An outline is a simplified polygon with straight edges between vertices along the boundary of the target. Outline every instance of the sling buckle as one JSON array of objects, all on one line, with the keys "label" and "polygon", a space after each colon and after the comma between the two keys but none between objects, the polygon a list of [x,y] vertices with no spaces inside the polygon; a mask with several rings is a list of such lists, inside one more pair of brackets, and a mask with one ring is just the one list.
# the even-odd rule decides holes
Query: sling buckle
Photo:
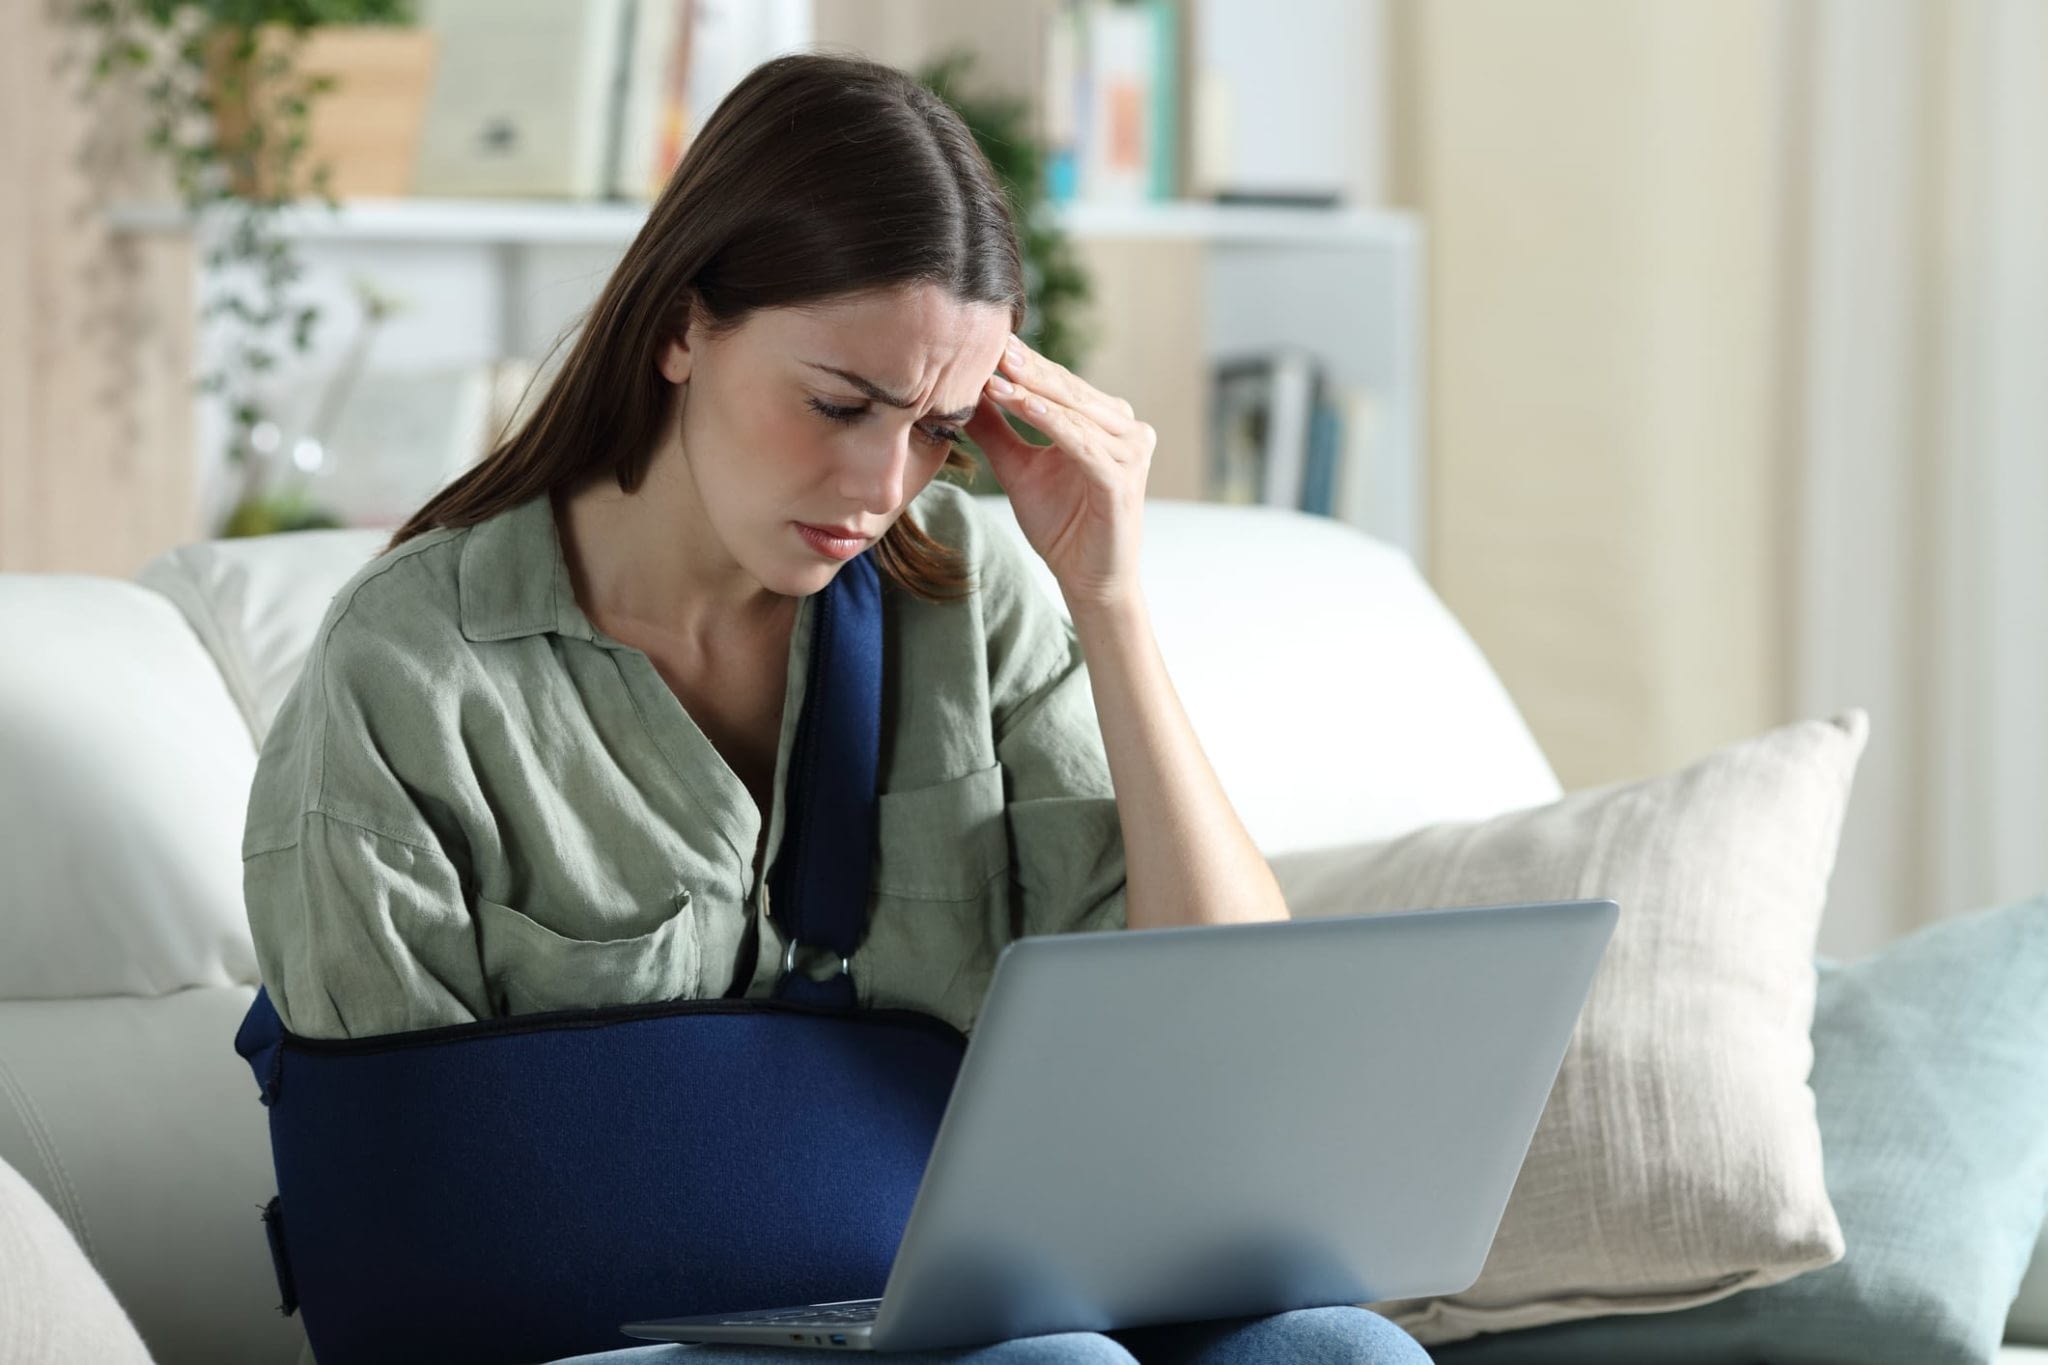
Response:
[{"label": "sling buckle", "polygon": [[[786,942],[782,958],[781,969],[785,977],[791,974],[794,969],[796,951],[800,945],[798,940],[792,938]],[[848,955],[839,954],[839,975],[846,977],[850,984],[852,979]]]}]

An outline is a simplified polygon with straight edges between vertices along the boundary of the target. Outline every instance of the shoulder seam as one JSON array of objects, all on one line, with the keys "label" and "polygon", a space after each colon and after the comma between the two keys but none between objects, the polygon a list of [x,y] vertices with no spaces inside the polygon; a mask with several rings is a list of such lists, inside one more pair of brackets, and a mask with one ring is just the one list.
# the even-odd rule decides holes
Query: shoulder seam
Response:
[{"label": "shoulder seam", "polygon": [[445,857],[445,850],[430,839],[386,829],[313,805],[301,811],[293,825],[294,834],[290,842],[248,851],[241,857],[244,862],[266,854],[285,851],[297,847],[302,837],[301,830],[306,820],[316,816],[324,820],[398,843],[436,856]]},{"label": "shoulder seam", "polygon": [[352,605],[354,597],[368,584],[406,560],[436,546],[458,539],[467,534],[471,527],[435,528],[435,532],[445,530],[451,533],[436,539],[434,531],[425,532],[404,546],[390,552],[385,563],[377,566],[374,572],[367,573],[350,587],[347,598],[339,602],[339,609],[328,623],[321,643]]},{"label": "shoulder seam", "polygon": [[438,856],[446,856],[444,849],[432,837],[399,832],[334,812],[321,806],[315,806],[302,814],[307,817],[314,816]]},{"label": "shoulder seam", "polygon": [[[316,641],[319,674],[316,680],[315,712],[319,729],[315,738],[315,756],[318,766],[317,776],[308,777],[311,788],[310,798],[303,792],[301,817],[314,813],[329,814],[324,809],[326,765],[325,761],[328,738],[328,662],[326,650],[331,637],[351,608],[355,598],[365,586],[405,561],[433,547],[461,539],[472,527],[434,529],[450,531],[448,535],[434,538],[434,531],[427,532],[389,554],[387,561],[354,583],[332,611]],[[360,825],[374,834],[383,832]]]}]

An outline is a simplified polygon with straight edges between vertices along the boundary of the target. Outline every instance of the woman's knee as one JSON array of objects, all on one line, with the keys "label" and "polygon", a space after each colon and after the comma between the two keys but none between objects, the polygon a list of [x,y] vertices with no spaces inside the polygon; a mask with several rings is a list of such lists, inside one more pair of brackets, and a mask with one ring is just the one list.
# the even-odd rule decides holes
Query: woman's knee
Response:
[{"label": "woman's knee", "polygon": [[1259,1320],[1260,1336],[1270,1336],[1276,1345],[1284,1344],[1285,1358],[1313,1365],[1430,1365],[1430,1355],[1413,1337],[1380,1314],[1350,1305],[1290,1311]]},{"label": "woman's knee", "polygon": [[1108,1336],[1092,1332],[1072,1332],[1015,1338],[978,1350],[970,1357],[975,1365],[1072,1365],[1136,1365],[1136,1358],[1119,1343]]}]

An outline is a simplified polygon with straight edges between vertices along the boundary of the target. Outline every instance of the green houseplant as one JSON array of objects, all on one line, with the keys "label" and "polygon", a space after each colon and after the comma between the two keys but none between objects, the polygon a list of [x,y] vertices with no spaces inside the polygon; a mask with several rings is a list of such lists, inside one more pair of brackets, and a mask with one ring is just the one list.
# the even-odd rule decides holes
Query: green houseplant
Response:
[{"label": "green houseplant", "polygon": [[88,90],[96,93],[115,80],[134,80],[146,117],[146,147],[168,164],[179,200],[203,235],[206,288],[199,325],[219,335],[218,359],[197,376],[196,388],[221,400],[230,423],[224,456],[238,476],[239,497],[219,533],[245,534],[339,524],[335,516],[312,504],[301,489],[273,485],[266,446],[274,446],[277,428],[264,397],[264,384],[286,351],[307,353],[321,315],[318,306],[294,296],[304,269],[280,216],[296,204],[336,211],[331,165],[307,160],[314,103],[336,88],[332,76],[304,71],[300,61],[308,38],[327,26],[410,25],[416,20],[413,0],[72,0],[68,15],[95,39],[87,71]]}]

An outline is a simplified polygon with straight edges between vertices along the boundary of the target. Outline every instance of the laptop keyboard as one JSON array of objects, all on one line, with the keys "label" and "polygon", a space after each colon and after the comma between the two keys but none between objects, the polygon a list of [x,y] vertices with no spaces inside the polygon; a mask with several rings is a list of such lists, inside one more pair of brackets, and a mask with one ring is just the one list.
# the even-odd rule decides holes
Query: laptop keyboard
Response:
[{"label": "laptop keyboard", "polygon": [[722,1325],[792,1324],[830,1326],[853,1325],[874,1322],[880,1303],[878,1298],[839,1306],[827,1307],[823,1306],[778,1310],[767,1310],[728,1317],[720,1320]]}]

